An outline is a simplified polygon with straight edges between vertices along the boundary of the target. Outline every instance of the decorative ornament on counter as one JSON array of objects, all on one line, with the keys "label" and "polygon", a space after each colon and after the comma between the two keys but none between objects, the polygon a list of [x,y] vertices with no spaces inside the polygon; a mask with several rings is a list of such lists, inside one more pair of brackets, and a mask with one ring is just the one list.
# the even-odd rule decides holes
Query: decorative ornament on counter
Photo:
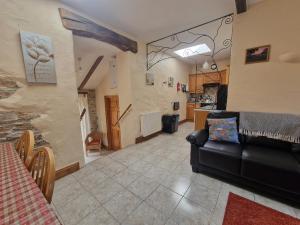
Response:
[{"label": "decorative ornament on counter", "polygon": [[27,82],[31,84],[45,83],[50,84],[55,84],[57,83],[55,67],[53,49],[52,42],[49,37],[34,33],[21,31],[20,33],[25,69]]}]

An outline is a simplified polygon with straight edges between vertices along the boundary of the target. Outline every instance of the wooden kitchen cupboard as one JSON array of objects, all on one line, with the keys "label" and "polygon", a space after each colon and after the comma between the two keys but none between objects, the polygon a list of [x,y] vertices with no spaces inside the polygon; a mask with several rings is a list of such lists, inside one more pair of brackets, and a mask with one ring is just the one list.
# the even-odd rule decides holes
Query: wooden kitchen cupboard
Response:
[{"label": "wooden kitchen cupboard", "polygon": [[204,93],[204,86],[203,88],[204,81],[204,77],[203,75],[199,75],[198,73],[196,81],[196,93],[200,93],[200,94]]},{"label": "wooden kitchen cupboard", "polygon": [[200,104],[198,103],[187,103],[187,105],[186,116],[187,120],[192,121],[194,121],[194,109],[196,108],[200,108]]},{"label": "wooden kitchen cupboard", "polygon": [[218,83],[228,85],[229,81],[229,69],[225,69],[218,72],[212,72],[203,74],[204,78],[203,83],[206,84]]},{"label": "wooden kitchen cupboard", "polygon": [[203,84],[204,80],[204,79],[203,75],[197,74],[198,75],[194,74],[190,74],[192,75],[189,75],[189,92],[192,93],[196,93],[200,94],[204,92]]},{"label": "wooden kitchen cupboard", "polygon": [[194,114],[195,122],[195,129],[196,131],[199,130],[205,129],[205,126],[208,114],[211,112],[207,110],[197,110],[197,112],[196,110]]},{"label": "wooden kitchen cupboard", "polygon": [[189,75],[189,92],[192,93],[196,93],[196,75]]},{"label": "wooden kitchen cupboard", "polygon": [[208,73],[205,73],[204,76],[204,84],[219,83],[220,83],[220,76],[218,72],[212,72]]}]

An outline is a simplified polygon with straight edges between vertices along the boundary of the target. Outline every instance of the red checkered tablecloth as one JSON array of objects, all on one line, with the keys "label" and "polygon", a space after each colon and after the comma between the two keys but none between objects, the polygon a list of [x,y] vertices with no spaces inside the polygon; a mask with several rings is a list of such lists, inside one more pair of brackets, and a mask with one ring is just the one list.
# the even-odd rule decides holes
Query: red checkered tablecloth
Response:
[{"label": "red checkered tablecloth", "polygon": [[11,143],[0,143],[0,225],[16,224],[20,225],[49,224],[61,224],[56,215],[52,207],[48,203],[40,190],[32,178],[19,157]]}]

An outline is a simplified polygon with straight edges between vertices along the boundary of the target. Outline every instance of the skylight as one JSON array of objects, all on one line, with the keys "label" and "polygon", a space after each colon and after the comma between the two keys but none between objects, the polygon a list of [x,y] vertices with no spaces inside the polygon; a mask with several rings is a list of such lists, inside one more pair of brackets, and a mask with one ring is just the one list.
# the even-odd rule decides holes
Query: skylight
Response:
[{"label": "skylight", "polygon": [[194,46],[190,47],[175,51],[174,53],[175,53],[180,56],[184,58],[192,56],[206,53],[211,52],[211,49],[205,44],[201,44]]}]

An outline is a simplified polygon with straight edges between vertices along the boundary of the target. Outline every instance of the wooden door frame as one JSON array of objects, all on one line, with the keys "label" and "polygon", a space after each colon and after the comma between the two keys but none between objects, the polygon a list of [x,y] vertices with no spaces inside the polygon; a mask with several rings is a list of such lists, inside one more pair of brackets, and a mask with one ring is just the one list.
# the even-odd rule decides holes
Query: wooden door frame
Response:
[{"label": "wooden door frame", "polygon": [[[118,109],[119,107],[119,95],[106,95],[105,97],[104,95],[105,108],[106,124],[107,134],[108,148],[109,150],[113,149],[112,146],[112,134],[111,127],[107,125],[111,124],[110,123],[111,118],[109,117],[111,116],[109,112],[109,100],[113,97],[117,97],[118,99]],[[121,147],[121,130],[120,132],[120,149]]]}]

